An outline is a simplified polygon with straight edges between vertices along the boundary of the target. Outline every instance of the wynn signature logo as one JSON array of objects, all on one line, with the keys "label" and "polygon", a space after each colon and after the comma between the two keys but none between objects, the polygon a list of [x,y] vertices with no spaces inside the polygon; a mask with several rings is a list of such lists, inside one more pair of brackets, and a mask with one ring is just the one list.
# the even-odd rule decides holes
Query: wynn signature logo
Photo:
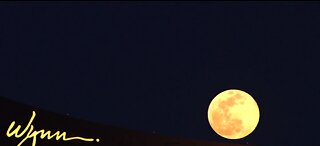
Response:
[{"label": "wynn signature logo", "polygon": [[34,111],[33,110],[32,115],[26,127],[21,131],[20,132],[21,126],[22,125],[18,125],[14,130],[12,130],[14,127],[16,122],[14,121],[11,123],[6,133],[7,136],[10,137],[14,136],[16,139],[23,138],[17,146],[21,146],[27,139],[32,139],[32,146],[36,146],[36,144],[38,136],[42,139],[46,139],[50,140],[53,138],[55,138],[55,140],[60,140],[64,141],[77,140],[92,142],[96,141],[97,142],[101,141],[98,139],[89,138],[79,137],[67,137],[67,132],[63,132],[57,131],[53,134],[52,135],[50,130],[44,130],[44,129],[36,131],[34,125],[32,125],[32,123],[36,115],[36,112]]}]

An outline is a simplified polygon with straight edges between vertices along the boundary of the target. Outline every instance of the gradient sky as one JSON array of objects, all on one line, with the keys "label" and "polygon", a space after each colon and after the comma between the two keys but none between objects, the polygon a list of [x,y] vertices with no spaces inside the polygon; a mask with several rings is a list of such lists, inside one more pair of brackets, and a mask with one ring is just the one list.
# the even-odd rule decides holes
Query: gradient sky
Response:
[{"label": "gradient sky", "polygon": [[[234,143],[251,143],[259,146],[282,145],[319,145],[317,138],[320,92],[319,88],[320,74],[319,67],[320,59],[320,3],[312,2],[307,3],[297,2],[286,3],[228,2],[199,2],[101,2],[89,3],[85,2],[72,3],[0,2],[0,95],[48,110],[114,126],[178,137]],[[213,97],[222,91],[231,88],[241,89],[251,94],[260,106],[261,118],[256,131],[244,139],[233,141],[223,139],[212,131],[207,120],[207,109]]]}]

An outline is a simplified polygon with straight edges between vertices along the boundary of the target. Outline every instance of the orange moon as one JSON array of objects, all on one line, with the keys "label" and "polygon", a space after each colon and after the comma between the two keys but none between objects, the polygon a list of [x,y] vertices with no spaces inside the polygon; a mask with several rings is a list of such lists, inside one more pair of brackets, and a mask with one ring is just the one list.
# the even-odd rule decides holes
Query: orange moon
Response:
[{"label": "orange moon", "polygon": [[211,128],[219,135],[225,138],[230,139],[240,139],[245,137],[252,133],[257,126],[260,116],[259,108],[255,100],[247,93],[243,91],[236,89],[232,89],[221,92],[217,95],[211,102],[209,106],[208,113],[208,118]]}]

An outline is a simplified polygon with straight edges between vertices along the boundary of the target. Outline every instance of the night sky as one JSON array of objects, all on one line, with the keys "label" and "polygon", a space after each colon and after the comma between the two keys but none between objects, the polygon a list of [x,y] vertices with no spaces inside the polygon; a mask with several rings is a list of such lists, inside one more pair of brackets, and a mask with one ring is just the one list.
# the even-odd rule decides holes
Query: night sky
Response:
[{"label": "night sky", "polygon": [[[253,2],[104,2],[64,2],[31,2],[27,3],[17,2],[0,2],[0,95],[34,106],[54,112],[108,125],[153,133],[186,138],[231,143],[247,143],[262,146],[274,146],[318,145],[319,115],[320,83],[320,3],[284,2],[263,3]],[[259,105],[261,117],[257,129],[245,139],[235,141],[223,139],[212,130],[207,119],[207,109],[214,96],[223,91],[232,88],[241,89],[252,95]]]}]

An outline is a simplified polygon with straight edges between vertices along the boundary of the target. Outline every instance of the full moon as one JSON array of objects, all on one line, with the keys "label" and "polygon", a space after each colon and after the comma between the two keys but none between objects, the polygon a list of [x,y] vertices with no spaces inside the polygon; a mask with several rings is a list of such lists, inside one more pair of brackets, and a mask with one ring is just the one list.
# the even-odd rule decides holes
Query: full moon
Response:
[{"label": "full moon", "polygon": [[247,93],[243,91],[235,89],[231,89],[222,92],[217,95],[211,102],[209,106],[208,113],[208,120],[212,129],[219,135],[225,138],[230,139],[240,139],[245,137],[252,133],[258,124],[260,115],[258,106],[255,100]]}]

